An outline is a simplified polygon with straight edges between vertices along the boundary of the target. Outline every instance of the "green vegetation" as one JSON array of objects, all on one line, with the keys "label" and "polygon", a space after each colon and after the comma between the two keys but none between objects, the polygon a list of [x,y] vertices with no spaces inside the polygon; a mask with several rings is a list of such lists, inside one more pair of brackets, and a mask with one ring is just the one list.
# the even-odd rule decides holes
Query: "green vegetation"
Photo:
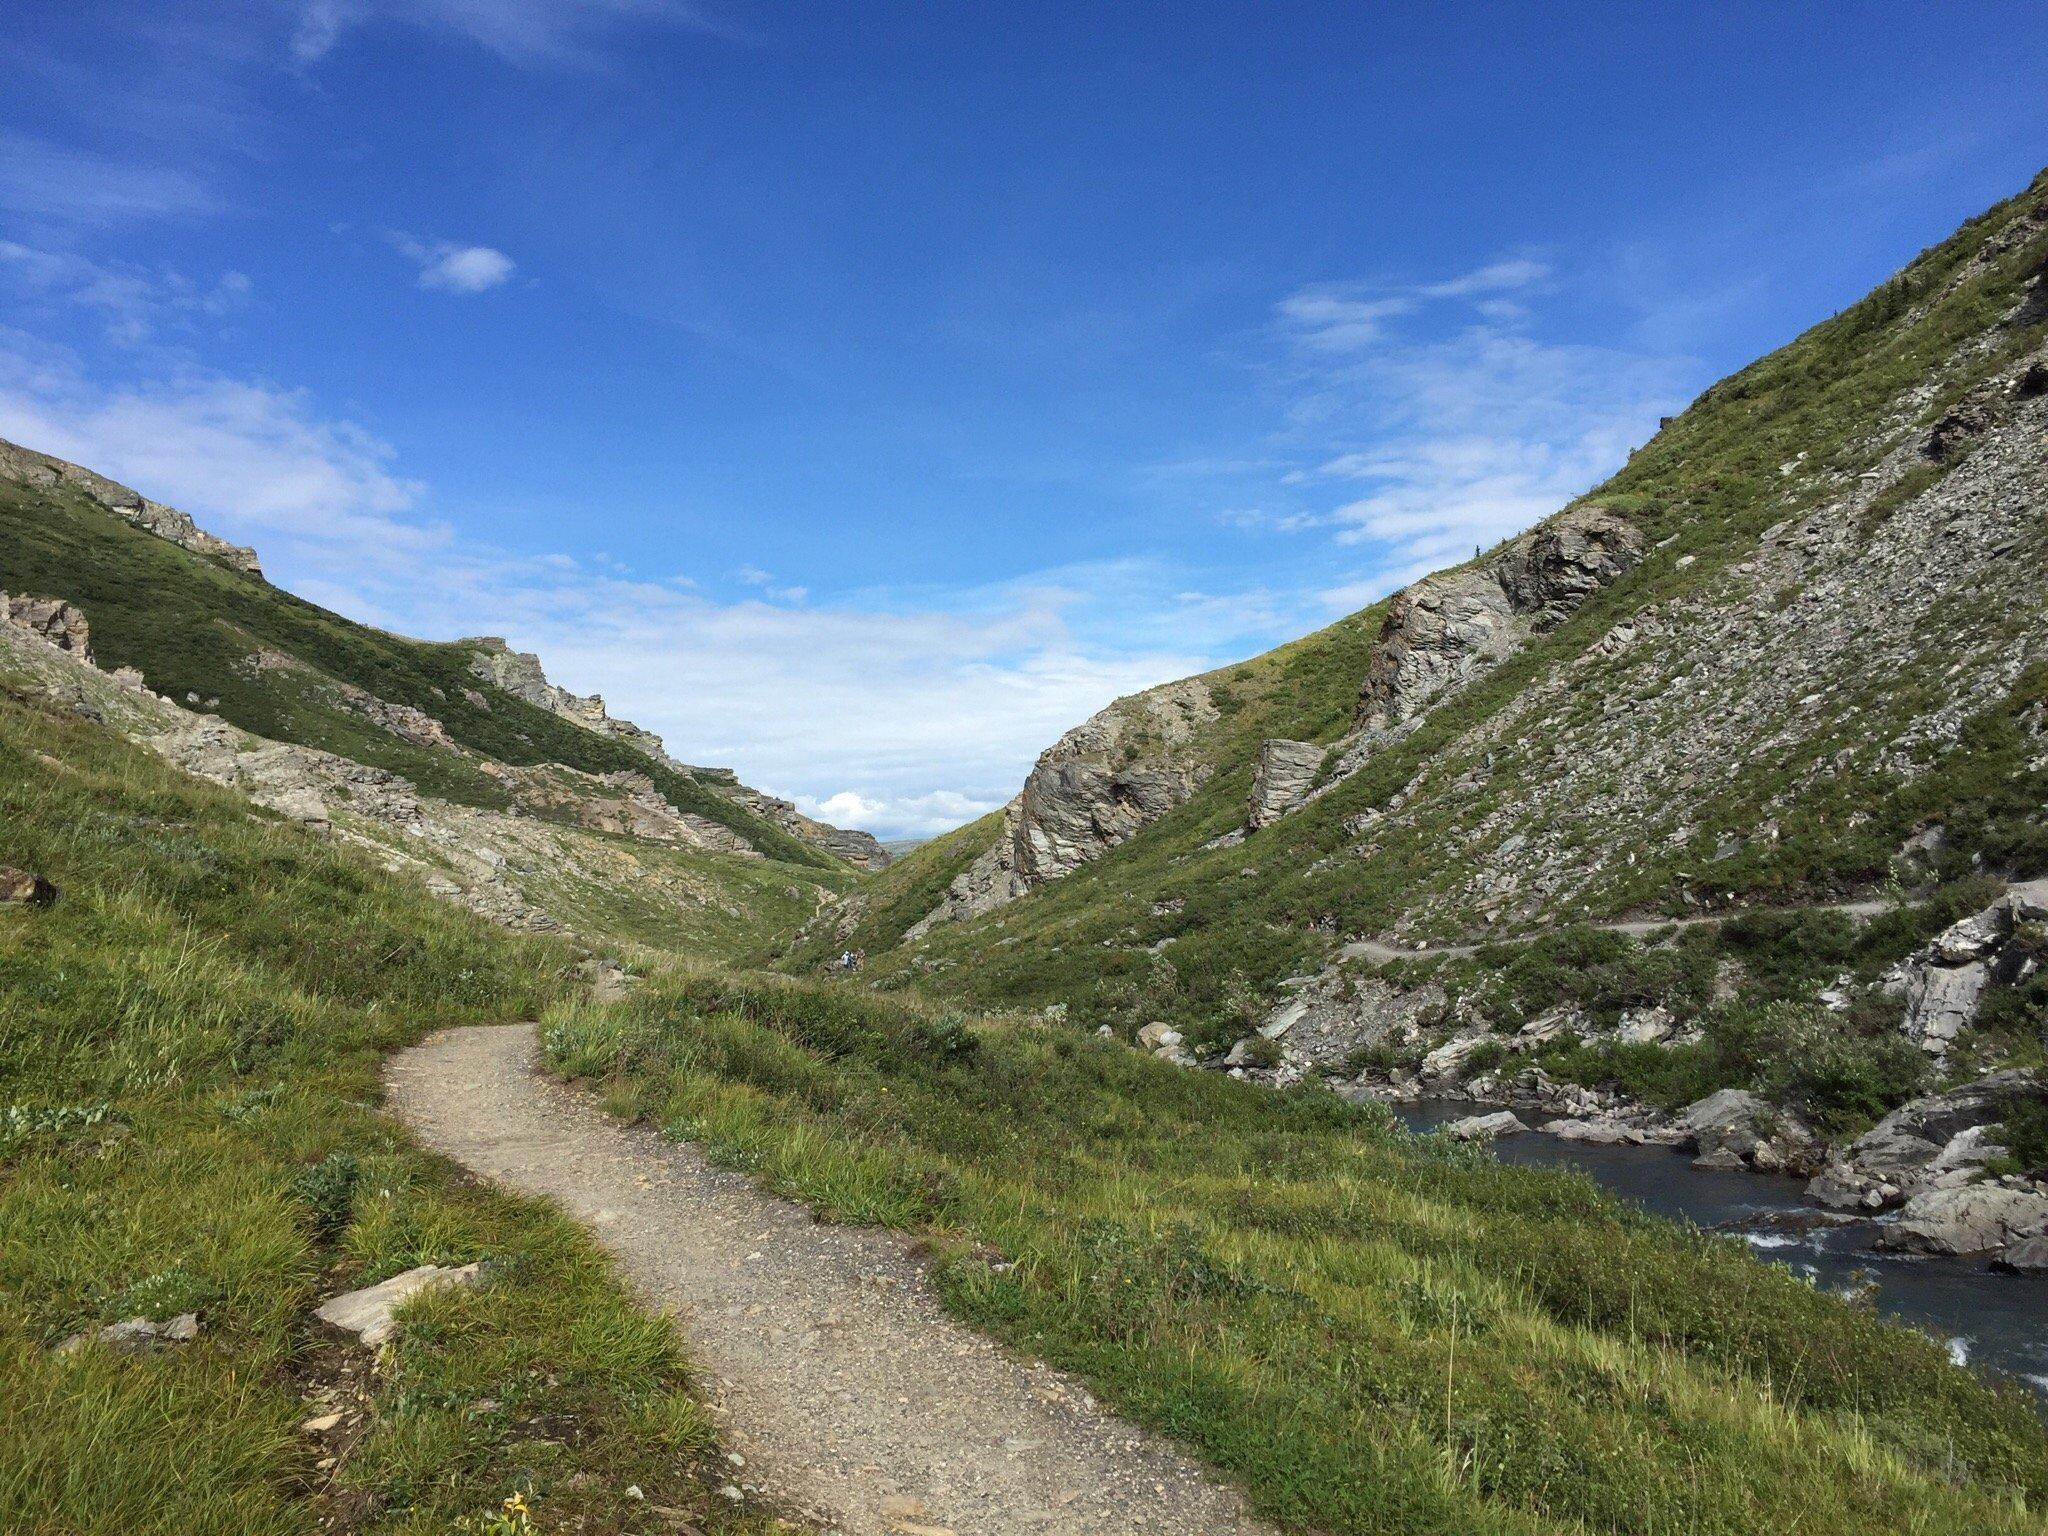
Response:
[{"label": "green vegetation", "polygon": [[[729,800],[698,779],[510,695],[472,672],[473,645],[413,641],[351,622],[264,582],[210,562],[131,525],[70,490],[46,491],[0,480],[0,589],[65,598],[86,611],[96,656],[106,668],[135,667],[155,690],[182,701],[192,694],[228,721],[261,736],[320,748],[404,775],[428,793],[462,803],[502,808],[508,800],[503,786],[456,752],[401,740],[344,703],[337,681],[433,716],[469,752],[517,766],[558,762],[594,775],[627,770],[646,774],[673,806],[729,827],[775,859],[819,869],[837,868],[837,861]],[[259,650],[289,659],[286,666],[256,666]]]},{"label": "green vegetation", "polygon": [[[62,892],[51,909],[0,908],[0,1468],[0,1528],[15,1536],[299,1536],[331,1513],[353,1530],[441,1536],[524,1489],[545,1529],[647,1530],[646,1506],[622,1495],[635,1482],[657,1503],[694,1510],[706,1530],[766,1531],[773,1525],[709,1495],[695,1468],[709,1435],[667,1323],[634,1309],[589,1241],[543,1207],[486,1192],[410,1146],[373,1110],[380,1054],[443,1022],[529,1017],[565,993],[566,946],[513,938],[299,829],[251,815],[238,798],[194,783],[106,730],[40,712],[0,691],[0,861],[44,873]],[[323,1442],[299,1432],[305,1390],[329,1381],[344,1349],[323,1342],[306,1315],[319,1298],[420,1263],[488,1261],[484,1287],[422,1298],[376,1378],[373,1427],[331,1474],[316,1465]],[[196,1308],[204,1323],[198,1340],[143,1357],[51,1349],[70,1334],[140,1314],[161,1319]]]},{"label": "green vegetation", "polygon": [[1514,1169],[1313,1089],[1278,1093],[1168,1066],[1061,1025],[970,1021],[927,1004],[819,983],[678,974],[616,1008],[557,1004],[543,1034],[554,1067],[603,1085],[615,1110],[652,1120],[837,1219],[889,1223],[925,1237],[947,1302],[971,1322],[1081,1375],[1123,1411],[1175,1434],[1239,1480],[1282,1528],[1307,1532],[1467,1533],[2037,1531],[2048,1499],[2048,1448],[2030,1400],[1954,1369],[1933,1342],[1820,1293],[1726,1241],[1637,1215],[1581,1179]]},{"label": "green vegetation", "polygon": [[[2019,876],[2048,871],[2048,771],[2041,748],[2048,666],[2025,671],[2006,695],[1964,722],[1953,744],[1926,743],[1911,774],[1879,762],[1870,748],[1953,697],[1949,669],[1961,658],[2009,654],[2038,632],[2038,614],[1956,593],[1927,622],[1915,665],[1842,678],[1817,726],[1781,735],[1722,790],[1674,793],[1663,834],[1608,847],[1599,817],[1517,820],[1564,765],[1551,755],[1561,728],[1596,718],[1621,677],[1654,702],[1691,670],[1682,657],[1649,682],[1590,652],[1595,643],[1654,606],[1706,599],[1769,530],[1830,504],[1893,447],[2042,340],[2048,308],[2000,323],[2048,259],[2047,178],[1924,255],[1883,290],[1708,391],[1587,498],[1629,516],[1653,543],[1643,564],[1461,693],[1327,794],[1236,846],[1212,846],[1241,825],[1258,741],[1274,736],[1334,743],[1348,727],[1383,607],[1208,678],[1223,711],[1193,747],[1214,772],[1189,802],[1078,872],[983,917],[901,941],[937,880],[902,874],[853,930],[878,984],[912,983],[993,1008],[1068,1004],[1074,1020],[1126,1029],[1163,1018],[1200,1040],[1231,1038],[1284,976],[1321,965],[1343,935],[1462,936],[1488,920],[1473,892],[1511,830],[1560,841],[1578,872],[1513,923],[1539,929],[1561,920],[1767,906],[1806,908],[1886,888],[1903,839],[1937,821],[1951,836],[1937,875],[1952,885],[1981,870]],[[1686,972],[1648,981],[1696,1000],[1709,977],[1683,947],[1666,962]],[[1885,426],[1892,403],[1913,386],[1933,388],[1920,421]],[[1531,998],[1549,984],[1604,987],[1560,971],[1505,984]],[[814,969],[829,947],[819,939],[779,959],[783,969]],[[1947,454],[1908,477],[1922,491],[1968,457]],[[1839,943],[1817,928],[1795,937]]]}]

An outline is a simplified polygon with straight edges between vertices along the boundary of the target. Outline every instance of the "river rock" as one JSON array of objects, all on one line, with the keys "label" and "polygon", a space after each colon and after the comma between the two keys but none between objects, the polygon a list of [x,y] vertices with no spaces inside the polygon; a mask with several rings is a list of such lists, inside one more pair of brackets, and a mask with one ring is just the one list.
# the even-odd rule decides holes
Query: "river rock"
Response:
[{"label": "river rock", "polygon": [[2031,1275],[2048,1274],[2048,1236],[2026,1238],[2008,1246],[1991,1261],[1991,1267],[2002,1272]]},{"label": "river rock", "polygon": [[1528,1128],[1512,1111],[1503,1110],[1495,1112],[1470,1116],[1447,1123],[1443,1128],[1446,1135],[1461,1141],[1485,1141],[1525,1132]]},{"label": "river rock", "polygon": [[2034,1191],[1979,1184],[1960,1188],[1930,1190],[1907,1201],[1896,1221],[1879,1234],[1876,1247],[1888,1251],[1951,1254],[1972,1254],[1998,1251],[2020,1240],[2048,1233],[2048,1197]]},{"label": "river rock", "polygon": [[1731,1088],[1718,1091],[1685,1108],[1676,1122],[1697,1151],[1696,1166],[1733,1169],[1751,1166],[1770,1173],[1805,1166],[1809,1172],[1817,1157],[1817,1140],[1799,1121],[1748,1091]]},{"label": "river rock", "polygon": [[1620,1145],[1640,1143],[1643,1138],[1638,1130],[1617,1120],[1603,1118],[1569,1118],[1550,1121],[1540,1128],[1546,1132],[1565,1140],[1594,1145]]}]

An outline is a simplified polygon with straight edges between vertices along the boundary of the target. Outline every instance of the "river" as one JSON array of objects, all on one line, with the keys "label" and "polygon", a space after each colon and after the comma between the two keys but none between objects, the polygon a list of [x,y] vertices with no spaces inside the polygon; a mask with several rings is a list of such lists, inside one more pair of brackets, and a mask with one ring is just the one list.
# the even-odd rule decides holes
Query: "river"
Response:
[{"label": "river", "polygon": [[[1759,1174],[1694,1168],[1687,1157],[1663,1146],[1591,1146],[1533,1132],[1496,1140],[1491,1149],[1503,1163],[1580,1170],[1614,1193],[1658,1214],[1731,1233],[1759,1254],[1835,1292],[1849,1292],[1874,1282],[1877,1309],[1943,1339],[1958,1363],[2010,1375],[2048,1397],[2048,1279],[1990,1272],[1984,1259],[1890,1255],[1872,1249],[1881,1226],[1865,1219],[1841,1224],[1805,1198],[1802,1181]],[[1427,1100],[1389,1106],[1411,1130],[1426,1131],[1451,1121],[1498,1107],[1465,1101]]]}]

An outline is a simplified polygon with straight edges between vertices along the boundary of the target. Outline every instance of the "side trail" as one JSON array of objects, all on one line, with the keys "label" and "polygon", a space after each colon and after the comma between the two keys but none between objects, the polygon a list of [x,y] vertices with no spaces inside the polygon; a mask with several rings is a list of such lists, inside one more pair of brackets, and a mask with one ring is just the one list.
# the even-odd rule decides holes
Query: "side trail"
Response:
[{"label": "side trail", "polygon": [[737,1477],[787,1508],[847,1536],[1275,1536],[1240,1499],[1169,1442],[1103,1411],[1079,1384],[1046,1367],[1021,1362],[946,1314],[904,1236],[879,1230],[829,1225],[652,1129],[620,1127],[587,1095],[539,1076],[533,1025],[448,1030],[394,1057],[388,1076],[391,1110],[429,1146],[506,1188],[548,1199],[592,1230],[645,1303],[674,1311],[728,1446],[745,1458]]}]

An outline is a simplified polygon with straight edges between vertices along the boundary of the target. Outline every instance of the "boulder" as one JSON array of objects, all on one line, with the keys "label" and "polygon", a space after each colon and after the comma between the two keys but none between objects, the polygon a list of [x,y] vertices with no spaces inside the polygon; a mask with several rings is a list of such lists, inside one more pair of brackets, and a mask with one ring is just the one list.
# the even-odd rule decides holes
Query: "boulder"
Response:
[{"label": "boulder", "polygon": [[1946,1254],[1973,1254],[1999,1251],[2020,1240],[2048,1233],[2048,1197],[2031,1190],[2012,1189],[1997,1185],[1976,1184],[1960,1188],[1931,1190],[1914,1196],[1878,1238],[1876,1247],[1887,1251]]},{"label": "boulder", "polygon": [[1542,1130],[1561,1139],[1593,1145],[1619,1145],[1638,1144],[1644,1139],[1638,1130],[1613,1119],[1603,1118],[1567,1118],[1550,1121],[1542,1126]]},{"label": "boulder", "polygon": [[2023,1239],[2008,1246],[1993,1259],[1990,1267],[2001,1272],[2031,1275],[2048,1274],[2048,1235]]},{"label": "boulder", "polygon": [[1711,1094],[1684,1109],[1676,1122],[1697,1152],[1696,1166],[1731,1169],[1752,1166],[1764,1171],[1783,1171],[1816,1161],[1816,1138],[1797,1120],[1746,1090],[1729,1088]]},{"label": "boulder", "polygon": [[424,1264],[374,1285],[330,1298],[317,1309],[316,1316],[333,1326],[357,1334],[365,1345],[375,1348],[387,1340],[396,1329],[395,1310],[425,1289],[440,1285],[470,1286],[476,1284],[481,1274],[481,1264],[473,1263],[458,1268]]},{"label": "boulder", "polygon": [[1489,1141],[1497,1138],[1525,1132],[1528,1128],[1512,1111],[1502,1110],[1494,1112],[1465,1117],[1448,1123],[1442,1127],[1445,1134],[1460,1141]]},{"label": "boulder", "polygon": [[1247,826],[1254,831],[1274,822],[1306,798],[1324,761],[1325,749],[1315,743],[1271,738],[1260,745],[1248,807]]},{"label": "boulder", "polygon": [[1145,1025],[1137,1032],[1137,1042],[1144,1050],[1155,1051],[1171,1048],[1180,1045],[1184,1038],[1181,1033],[1163,1022],[1153,1022]]},{"label": "boulder", "polygon": [[56,887],[46,879],[27,871],[7,866],[0,866],[0,905],[27,905],[46,907],[54,903],[59,893]]}]

